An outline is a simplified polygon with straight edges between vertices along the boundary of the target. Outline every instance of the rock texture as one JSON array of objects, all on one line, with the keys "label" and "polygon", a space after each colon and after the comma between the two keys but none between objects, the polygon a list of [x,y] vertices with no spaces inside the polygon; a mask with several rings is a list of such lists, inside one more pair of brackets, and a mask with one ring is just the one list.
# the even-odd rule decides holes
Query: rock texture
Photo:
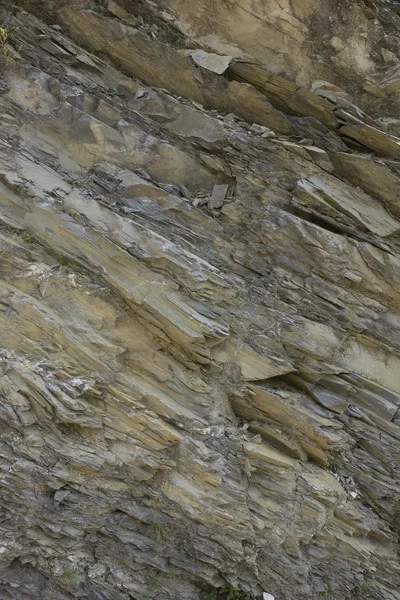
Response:
[{"label": "rock texture", "polygon": [[247,592],[250,598],[360,600],[399,600],[400,465],[400,149],[398,107],[400,18],[387,4],[301,0],[140,1],[28,0],[3,7],[4,28],[13,34],[3,48],[0,105],[0,593],[2,600],[201,600],[222,589],[229,600]]}]

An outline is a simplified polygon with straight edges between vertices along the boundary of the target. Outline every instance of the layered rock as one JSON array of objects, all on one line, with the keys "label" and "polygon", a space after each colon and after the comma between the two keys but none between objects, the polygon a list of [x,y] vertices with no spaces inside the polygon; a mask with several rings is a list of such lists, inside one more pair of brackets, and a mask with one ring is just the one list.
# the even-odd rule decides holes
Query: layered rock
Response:
[{"label": "layered rock", "polygon": [[[399,314],[400,140],[377,117],[378,103],[369,117],[352,102],[361,95],[358,84],[337,90],[337,75],[325,65],[317,87],[310,84],[319,73],[304,37],[315,13],[322,18],[314,2],[266,3],[267,20],[260,18],[261,2],[235,6],[219,0],[212,11],[227,16],[205,31],[206,2],[198,13],[188,2],[31,2],[13,8],[11,45],[4,58],[0,118],[0,331],[1,504],[0,589],[4,600],[64,600],[201,599],[225,585],[258,598],[270,593],[276,600],[371,598],[389,600],[400,599],[399,532],[400,318]],[[385,14],[359,3],[347,12],[371,10],[377,30],[385,27]],[[265,27],[276,47],[267,51],[260,41]],[[242,34],[230,26],[239,10],[249,16],[241,20]],[[251,37],[255,19],[260,22],[261,34]],[[280,50],[281,68],[268,59]],[[335,67],[345,80],[346,68],[339,61]],[[349,74],[365,75],[357,62]],[[179,9],[178,30],[170,21]],[[397,118],[382,111],[386,123]]]}]

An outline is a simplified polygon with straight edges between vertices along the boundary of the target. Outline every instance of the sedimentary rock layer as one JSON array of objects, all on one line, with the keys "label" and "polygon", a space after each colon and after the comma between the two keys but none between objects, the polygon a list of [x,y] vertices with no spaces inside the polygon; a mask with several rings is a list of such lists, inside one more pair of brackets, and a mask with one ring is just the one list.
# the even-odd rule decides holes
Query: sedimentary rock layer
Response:
[{"label": "sedimentary rock layer", "polygon": [[[382,93],[381,60],[374,54],[379,32],[385,31],[386,62],[396,59],[396,13],[360,2],[334,9],[325,48],[341,57],[322,56],[322,68],[312,52],[313,29],[333,3],[308,1],[276,2],[205,3],[113,1],[101,2],[28,1],[4,7],[4,26],[11,35],[3,50],[0,111],[0,591],[3,600],[200,600],[221,587],[259,599],[266,592],[276,599],[399,600],[400,326],[400,129],[389,84]],[[365,16],[372,39],[362,37]],[[348,44],[341,38],[354,23]]]}]

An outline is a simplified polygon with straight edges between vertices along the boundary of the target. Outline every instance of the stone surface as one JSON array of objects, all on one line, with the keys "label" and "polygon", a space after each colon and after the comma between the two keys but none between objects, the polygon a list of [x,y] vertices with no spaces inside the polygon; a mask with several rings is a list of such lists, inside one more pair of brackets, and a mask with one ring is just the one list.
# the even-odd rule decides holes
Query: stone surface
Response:
[{"label": "stone surface", "polygon": [[[262,63],[276,76],[283,76],[300,86],[309,89],[315,80],[325,80],[353,94],[357,103],[361,102],[366,109],[371,109],[377,114],[381,113],[380,105],[382,101],[395,113],[399,111],[399,95],[395,92],[399,82],[398,65],[400,49],[398,16],[388,8],[399,8],[396,0],[380,2],[372,0],[362,0],[358,2],[339,2],[335,0],[240,0],[234,2],[229,0],[194,0],[190,3],[185,0],[156,0],[156,4],[181,31],[209,51],[243,60]],[[387,52],[390,52],[392,66],[388,73]]]},{"label": "stone surface", "polygon": [[[1,600],[228,600],[318,600],[400,600],[399,532],[400,474],[400,237],[400,173],[395,106],[398,16],[388,6],[315,0],[165,1],[22,0],[2,7],[2,23],[13,23],[9,60],[1,54],[0,119],[0,594]],[[384,78],[381,61],[391,66]]]},{"label": "stone surface", "polygon": [[192,51],[189,55],[196,64],[203,68],[211,71],[220,75],[224,73],[227,69],[233,57],[218,55],[219,54],[208,53],[200,49],[193,52]]},{"label": "stone surface", "polygon": [[400,216],[400,179],[382,161],[374,160],[367,156],[338,152],[330,154],[330,158],[334,165],[338,175],[355,184],[371,195],[380,199],[390,212],[398,217]]},{"label": "stone surface", "polygon": [[341,128],[341,133],[351,139],[357,142],[363,146],[370,149],[380,156],[385,156],[396,159],[400,159],[400,138],[396,138],[388,135],[383,132],[364,123],[358,123],[351,125],[347,125]]},{"label": "stone surface", "polygon": [[228,190],[228,185],[215,185],[213,189],[209,203],[209,209],[217,209],[221,208],[224,204],[225,200]]},{"label": "stone surface", "polygon": [[359,227],[363,227],[376,234],[383,237],[396,233],[399,229],[400,223],[391,217],[379,201],[359,190],[339,181],[331,175],[325,174],[321,176],[316,175],[306,180],[299,181],[295,192],[309,208],[313,203],[317,211],[323,212],[326,206],[327,213],[331,207],[341,215],[343,219],[349,218]]}]

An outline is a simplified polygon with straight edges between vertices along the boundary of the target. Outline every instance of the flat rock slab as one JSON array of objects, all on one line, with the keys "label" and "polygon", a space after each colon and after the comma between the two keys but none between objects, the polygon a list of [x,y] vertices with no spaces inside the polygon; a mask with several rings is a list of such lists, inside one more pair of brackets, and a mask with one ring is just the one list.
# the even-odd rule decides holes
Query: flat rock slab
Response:
[{"label": "flat rock slab", "polygon": [[230,64],[232,60],[232,56],[225,56],[206,52],[200,49],[193,52],[189,55],[196,64],[201,67],[211,71],[217,74],[222,74],[226,71]]},{"label": "flat rock slab", "polygon": [[385,133],[373,127],[363,123],[358,124],[348,125],[340,129],[341,134],[376,152],[377,155],[392,157],[390,158],[400,159],[400,139],[392,137]]},{"label": "flat rock slab", "polygon": [[360,225],[364,226],[370,231],[380,236],[384,237],[392,234],[398,231],[400,227],[400,223],[390,215],[379,201],[354,187],[347,184],[330,175],[321,174],[298,182],[297,186],[297,190],[301,198],[310,198],[321,204],[326,204],[330,206],[351,218]]},{"label": "flat rock slab", "polygon": [[209,203],[209,209],[218,209],[222,207],[224,203],[228,190],[228,185],[227,184],[223,185],[215,185],[213,189],[211,197]]},{"label": "flat rock slab", "polygon": [[397,212],[400,217],[400,179],[386,166],[384,162],[371,157],[357,154],[351,154],[343,152],[330,152],[329,156],[335,168],[336,173],[350,182],[360,187],[366,192],[384,201],[384,204],[396,215]]}]

